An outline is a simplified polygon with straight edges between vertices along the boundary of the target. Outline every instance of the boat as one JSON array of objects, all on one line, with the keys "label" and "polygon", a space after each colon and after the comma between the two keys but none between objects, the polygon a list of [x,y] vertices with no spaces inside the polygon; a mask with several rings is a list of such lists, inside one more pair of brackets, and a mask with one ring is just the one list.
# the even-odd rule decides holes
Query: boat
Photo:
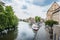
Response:
[{"label": "boat", "polygon": [[38,31],[39,28],[37,24],[33,24],[32,27],[32,28],[34,31]]}]

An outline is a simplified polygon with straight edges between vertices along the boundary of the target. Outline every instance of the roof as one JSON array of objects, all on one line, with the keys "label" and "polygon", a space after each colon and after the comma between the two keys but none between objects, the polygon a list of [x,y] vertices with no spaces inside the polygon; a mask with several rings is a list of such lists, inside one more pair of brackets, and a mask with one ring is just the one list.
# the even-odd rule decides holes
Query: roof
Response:
[{"label": "roof", "polygon": [[48,11],[53,11],[60,7],[57,2],[54,2],[51,7],[50,7]]},{"label": "roof", "polygon": [[53,14],[54,14],[60,11],[60,7],[58,8],[55,10],[54,10]]}]

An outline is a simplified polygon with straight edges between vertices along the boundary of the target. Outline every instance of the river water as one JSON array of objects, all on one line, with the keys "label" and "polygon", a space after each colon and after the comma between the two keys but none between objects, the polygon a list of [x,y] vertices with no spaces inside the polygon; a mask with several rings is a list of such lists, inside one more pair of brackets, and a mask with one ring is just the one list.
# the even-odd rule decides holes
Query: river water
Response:
[{"label": "river water", "polygon": [[16,31],[12,31],[8,33],[8,34],[0,37],[0,40],[33,40],[34,36],[34,32],[33,31],[30,27],[28,23],[24,22],[19,22],[19,23],[18,27]]},{"label": "river water", "polygon": [[9,32],[9,33],[0,37],[0,40],[33,40],[35,38],[35,40],[50,40],[48,39],[49,35],[47,34],[47,30],[46,32],[45,27],[43,23],[41,23],[41,26],[36,35],[36,37],[35,34],[32,29],[30,25],[29,27],[29,23],[23,22],[19,22],[17,30]]}]

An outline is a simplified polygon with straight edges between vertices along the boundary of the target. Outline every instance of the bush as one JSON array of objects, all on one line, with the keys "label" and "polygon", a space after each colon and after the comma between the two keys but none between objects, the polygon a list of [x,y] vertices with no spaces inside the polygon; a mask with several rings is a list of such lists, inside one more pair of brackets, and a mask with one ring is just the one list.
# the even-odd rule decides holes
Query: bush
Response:
[{"label": "bush", "polygon": [[58,22],[57,21],[51,20],[47,20],[45,23],[45,25],[47,25],[51,27],[53,27],[54,24],[56,24],[57,26]]},{"label": "bush", "polygon": [[14,15],[14,12],[11,6],[6,6],[4,7],[0,5],[0,29],[11,28],[12,27],[16,27],[18,24],[18,17],[17,19],[16,15]]}]

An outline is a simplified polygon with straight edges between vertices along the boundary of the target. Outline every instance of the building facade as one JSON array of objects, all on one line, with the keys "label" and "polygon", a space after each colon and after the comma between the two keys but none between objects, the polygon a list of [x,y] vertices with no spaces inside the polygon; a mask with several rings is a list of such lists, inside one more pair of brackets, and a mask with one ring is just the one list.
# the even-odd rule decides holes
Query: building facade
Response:
[{"label": "building facade", "polygon": [[51,6],[47,12],[47,16],[46,20],[51,20],[58,21],[60,25],[60,7],[55,1],[52,6]]},{"label": "building facade", "polygon": [[60,25],[55,25],[53,28],[53,40],[60,40]]}]

